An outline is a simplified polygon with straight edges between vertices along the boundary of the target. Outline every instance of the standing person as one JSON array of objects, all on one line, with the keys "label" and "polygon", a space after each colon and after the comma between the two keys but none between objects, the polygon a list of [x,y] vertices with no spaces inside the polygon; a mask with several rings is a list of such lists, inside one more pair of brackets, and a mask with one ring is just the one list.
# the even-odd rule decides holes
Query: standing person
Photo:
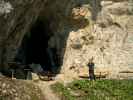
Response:
[{"label": "standing person", "polygon": [[88,65],[89,69],[89,79],[91,80],[95,80],[94,69],[95,64],[94,64],[93,60],[93,56],[89,61]]}]

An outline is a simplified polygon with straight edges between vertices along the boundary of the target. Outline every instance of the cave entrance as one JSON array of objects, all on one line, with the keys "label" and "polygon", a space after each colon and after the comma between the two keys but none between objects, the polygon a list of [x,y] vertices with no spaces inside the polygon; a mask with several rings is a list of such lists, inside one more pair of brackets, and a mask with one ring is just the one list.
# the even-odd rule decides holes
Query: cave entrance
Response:
[{"label": "cave entrance", "polygon": [[36,22],[31,28],[29,32],[30,33],[27,33],[24,37],[20,47],[19,46],[18,52],[15,59],[16,62],[20,62],[20,63],[28,65],[33,63],[36,64],[40,64],[43,70],[45,71],[49,71],[53,73],[57,73],[58,72],[58,68],[59,64],[58,62],[59,62],[57,57],[58,57],[56,52],[56,48],[51,48],[48,46],[48,42],[49,40],[52,36],[53,35],[51,30],[49,26],[50,23],[47,21],[43,22],[45,21],[37,20]]}]

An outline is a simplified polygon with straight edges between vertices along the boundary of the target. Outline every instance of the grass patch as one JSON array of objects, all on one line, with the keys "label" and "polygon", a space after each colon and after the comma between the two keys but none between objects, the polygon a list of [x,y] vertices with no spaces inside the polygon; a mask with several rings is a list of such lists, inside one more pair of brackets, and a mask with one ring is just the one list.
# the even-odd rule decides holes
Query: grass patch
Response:
[{"label": "grass patch", "polygon": [[133,100],[133,80],[99,80],[95,81],[83,80],[78,80],[74,81],[66,86],[62,86],[64,85],[60,83],[57,83],[51,86],[53,90],[57,93],[62,100]]}]

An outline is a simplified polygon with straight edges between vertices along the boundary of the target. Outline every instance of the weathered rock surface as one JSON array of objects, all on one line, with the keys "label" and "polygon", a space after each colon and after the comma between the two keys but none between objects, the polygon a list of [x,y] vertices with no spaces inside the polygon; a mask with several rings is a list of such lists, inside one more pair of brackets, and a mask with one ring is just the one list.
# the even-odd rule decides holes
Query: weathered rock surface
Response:
[{"label": "weathered rock surface", "polygon": [[15,56],[16,51],[19,46],[24,35],[28,30],[31,25],[37,17],[42,7],[43,9],[39,15],[43,22],[49,21],[49,26],[53,33],[53,35],[49,41],[49,48],[56,48],[61,62],[62,62],[61,72],[64,76],[64,79],[68,79],[88,72],[87,64],[89,60],[93,55],[96,69],[96,71],[106,72],[104,71],[109,72],[109,76],[114,78],[118,76],[119,71],[127,69],[133,69],[133,27],[133,22],[132,24],[133,16],[133,0],[59,0],[51,1],[53,0],[48,0],[44,6],[43,0],[31,0],[23,2],[15,1],[8,2],[2,1],[0,7],[2,9],[0,12],[0,26],[2,27],[0,30],[0,64],[6,63]]},{"label": "weathered rock surface", "polygon": [[[133,26],[132,22],[133,18],[133,1],[131,0],[98,0],[85,0],[81,1],[67,2],[61,4],[65,6],[64,17],[60,15],[60,21],[58,21],[60,26],[56,26],[58,30],[55,33],[55,38],[52,38],[57,42],[51,42],[51,44],[60,45],[58,44],[62,41],[62,37],[66,34],[67,38],[65,52],[63,57],[63,61],[62,72],[63,73],[65,78],[77,77],[78,75],[83,74],[88,72],[87,64],[90,58],[94,57],[95,66],[97,72],[108,72],[110,78],[116,78],[119,73],[119,71],[128,69],[131,70],[133,69],[133,61],[132,59],[133,55],[132,50],[133,52],[133,40],[132,42],[133,36]],[[59,47],[61,46],[57,46],[55,47]],[[64,19],[61,18],[63,17]]]},{"label": "weathered rock surface", "polygon": [[[91,24],[84,28],[80,29],[79,30],[70,32],[67,44],[66,52],[64,58],[65,56],[64,65],[64,69],[69,70],[70,66],[75,66],[75,70],[77,70],[77,73],[83,73],[82,71],[91,57],[94,57],[95,66],[97,71],[105,72],[106,71],[110,73],[110,77],[117,77],[117,74],[118,76],[120,70],[131,69],[133,68],[133,61],[132,59],[133,55],[132,50],[133,52],[133,40],[132,42],[133,36],[133,25],[131,21],[133,20],[133,2],[131,1],[126,1],[118,0],[120,1],[111,0],[109,1],[103,0],[99,2],[100,7],[98,13],[97,11],[97,16],[93,15],[93,12],[95,12],[95,10],[90,11],[92,19],[94,17],[93,16],[97,18],[94,20],[91,19],[89,20]],[[77,40],[80,45],[82,45],[82,48],[78,49],[76,49],[72,48],[72,45],[77,43]],[[63,70],[65,71],[63,72],[69,72],[67,71]],[[69,75],[71,74],[66,73]],[[97,0],[97,2],[98,4],[98,0]],[[97,6],[96,9],[98,9]]]},{"label": "weathered rock surface", "polygon": [[37,85],[36,87],[33,83],[21,80],[12,80],[4,77],[0,77],[0,99],[3,100],[45,100],[45,99],[41,91]]},{"label": "weathered rock surface", "polygon": [[16,54],[17,49],[19,46],[22,40],[24,35],[29,29],[36,19],[40,11],[44,5],[46,1],[46,0],[13,0],[14,1],[6,0],[0,0],[0,34],[0,62],[1,66],[5,66],[6,63],[13,59]]},{"label": "weathered rock surface", "polygon": [[[133,18],[133,1],[126,1],[118,0],[120,1],[110,0],[111,1],[103,0],[99,1],[97,0],[96,3],[99,3],[100,7],[99,9],[94,3],[95,7],[96,6],[94,10],[87,12],[91,14],[91,19],[88,19],[90,23],[85,28],[81,28],[76,31],[74,31],[70,32],[66,48],[66,52],[64,58],[64,73],[66,72],[67,75],[71,75],[67,77],[71,77],[72,74],[68,74],[69,72],[74,73],[78,74],[82,74],[88,69],[85,68],[88,62],[88,60],[92,57],[94,57],[95,66],[97,71],[105,72],[105,71],[109,72],[110,76],[108,77],[117,77],[117,74],[118,76],[120,70],[131,69],[133,69],[133,59],[132,61],[133,53],[133,40],[132,42],[133,36],[133,26],[132,22]],[[82,48],[77,49],[73,48],[72,44],[73,45],[77,45],[77,44],[82,46]],[[76,67],[71,71],[70,72],[71,65]],[[97,14],[93,14],[96,13],[98,10]],[[86,69],[84,72],[83,70],[85,69]],[[69,71],[67,71],[65,70],[69,70]],[[92,19],[95,18],[94,20]]]}]

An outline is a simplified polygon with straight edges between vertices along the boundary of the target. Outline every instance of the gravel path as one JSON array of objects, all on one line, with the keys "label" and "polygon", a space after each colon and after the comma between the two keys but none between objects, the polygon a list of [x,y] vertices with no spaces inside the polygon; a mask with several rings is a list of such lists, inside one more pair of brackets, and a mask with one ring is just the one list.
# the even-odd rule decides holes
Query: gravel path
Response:
[{"label": "gravel path", "polygon": [[55,82],[56,81],[52,81],[44,82],[46,81],[41,81],[36,84],[40,87],[40,90],[41,88],[43,95],[44,93],[45,99],[46,100],[60,100],[53,92],[50,87],[50,85],[54,84]]}]

